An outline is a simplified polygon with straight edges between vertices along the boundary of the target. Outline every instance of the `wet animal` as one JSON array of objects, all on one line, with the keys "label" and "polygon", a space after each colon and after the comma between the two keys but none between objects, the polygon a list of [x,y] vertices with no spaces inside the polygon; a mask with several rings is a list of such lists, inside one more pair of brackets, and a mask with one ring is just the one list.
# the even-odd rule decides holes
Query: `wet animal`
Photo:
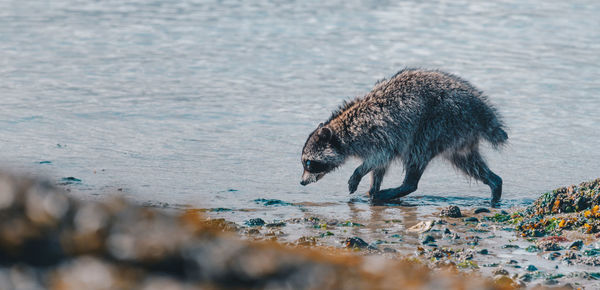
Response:
[{"label": "wet animal", "polygon": [[[385,201],[402,197],[414,192],[425,169],[434,157],[442,156],[468,176],[482,182],[491,188],[493,206],[500,202],[502,191],[502,179],[490,170],[479,151],[480,141],[485,140],[496,149],[507,142],[508,136],[500,116],[483,93],[468,82],[454,75],[436,70],[404,69],[390,78],[378,82],[368,94],[345,103],[325,122],[320,124],[309,136],[302,151],[301,161],[304,169],[301,184],[306,185],[317,181],[352,157],[362,160],[362,164],[356,168],[348,182],[349,193],[354,193],[363,177],[371,172],[370,198],[375,201]],[[380,190],[381,183],[391,163],[396,160],[401,161],[405,174],[404,180],[399,187]]]}]

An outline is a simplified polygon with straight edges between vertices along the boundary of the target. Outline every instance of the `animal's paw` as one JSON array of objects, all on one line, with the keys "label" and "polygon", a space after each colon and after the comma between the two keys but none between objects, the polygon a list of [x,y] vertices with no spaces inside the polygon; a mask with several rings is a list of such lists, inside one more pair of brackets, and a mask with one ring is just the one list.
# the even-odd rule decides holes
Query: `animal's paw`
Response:
[{"label": "animal's paw", "polygon": [[387,201],[396,197],[397,197],[397,193],[395,189],[384,189],[386,190],[381,190],[376,192],[373,194],[370,193],[370,196],[371,200],[376,201]]},{"label": "animal's paw", "polygon": [[350,194],[354,193],[357,189],[360,182],[360,179],[356,178],[353,176],[349,179],[348,183],[348,187],[349,191]]}]

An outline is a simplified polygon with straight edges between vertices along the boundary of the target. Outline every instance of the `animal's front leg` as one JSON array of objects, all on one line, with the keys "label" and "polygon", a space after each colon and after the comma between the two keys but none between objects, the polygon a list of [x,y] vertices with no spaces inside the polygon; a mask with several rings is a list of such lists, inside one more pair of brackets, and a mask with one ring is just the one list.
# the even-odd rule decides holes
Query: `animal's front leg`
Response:
[{"label": "animal's front leg", "polygon": [[371,169],[369,166],[364,163],[357,167],[348,182],[348,186],[350,194],[354,193],[356,191],[359,184],[361,180]]},{"label": "animal's front leg", "polygon": [[379,192],[382,181],[387,169],[387,167],[378,167],[371,172],[371,186],[369,190],[369,196],[373,196],[377,194]]},{"label": "animal's front leg", "polygon": [[406,169],[407,171],[403,183],[400,187],[387,189],[379,191],[375,194],[371,196],[372,200],[377,201],[385,201],[405,196],[413,192],[417,189],[418,183],[423,173],[424,168],[419,168],[415,166],[411,166]]}]

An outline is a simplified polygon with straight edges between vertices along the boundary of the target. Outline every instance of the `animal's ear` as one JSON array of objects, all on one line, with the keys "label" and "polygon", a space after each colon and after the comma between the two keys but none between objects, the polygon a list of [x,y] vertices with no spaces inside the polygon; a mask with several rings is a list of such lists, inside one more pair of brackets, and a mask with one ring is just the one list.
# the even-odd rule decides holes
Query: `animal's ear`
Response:
[{"label": "animal's ear", "polygon": [[327,142],[331,139],[332,135],[332,130],[326,127],[323,127],[319,129],[318,134],[319,140],[325,141]]}]

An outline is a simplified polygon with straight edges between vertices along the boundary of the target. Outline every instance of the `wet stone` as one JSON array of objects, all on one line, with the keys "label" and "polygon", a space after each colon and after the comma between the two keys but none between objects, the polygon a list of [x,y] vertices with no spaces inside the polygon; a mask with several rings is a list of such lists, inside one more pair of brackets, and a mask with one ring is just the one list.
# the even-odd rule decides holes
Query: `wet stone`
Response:
[{"label": "wet stone", "polygon": [[267,224],[266,223],[266,227],[282,227],[286,225],[286,223],[281,221],[277,222],[275,222]]},{"label": "wet stone", "polygon": [[422,240],[422,244],[428,244],[432,243],[436,241],[434,237],[431,235],[425,235]]},{"label": "wet stone", "polygon": [[367,243],[362,239],[358,237],[351,237],[353,238],[348,238],[344,241],[344,245],[349,248],[358,248],[363,249],[369,247],[369,244]]},{"label": "wet stone", "polygon": [[440,215],[441,216],[455,218],[463,217],[462,216],[459,206],[453,206],[451,205],[446,208],[441,210]]},{"label": "wet stone", "polygon": [[539,241],[536,246],[543,251],[559,251],[563,249],[559,244],[551,240],[542,240],[544,241]]},{"label": "wet stone", "polygon": [[507,249],[516,249],[520,247],[518,245],[510,244],[506,244],[502,246],[502,248]]},{"label": "wet stone", "polygon": [[286,202],[276,199],[267,199],[261,198],[259,199],[255,199],[254,202],[259,204],[261,203],[265,206],[289,206],[293,204]]},{"label": "wet stone", "polygon": [[558,252],[552,252],[545,256],[546,259],[550,260],[554,260],[562,255]]},{"label": "wet stone", "polygon": [[483,255],[488,255],[489,253],[490,252],[486,249],[483,249],[478,252]]},{"label": "wet stone", "polygon": [[447,228],[445,228],[444,233],[445,234],[451,234],[451,231]]},{"label": "wet stone", "polygon": [[494,276],[501,275],[509,275],[509,272],[506,270],[502,268],[499,268],[495,270],[494,269],[493,274]]},{"label": "wet stone", "polygon": [[526,282],[531,282],[533,278],[533,276],[531,274],[527,273],[523,273],[518,276],[519,280]]},{"label": "wet stone", "polygon": [[580,251],[583,245],[583,241],[582,240],[578,240],[574,242],[569,246],[569,249],[575,250]]},{"label": "wet stone", "polygon": [[475,217],[467,217],[469,218],[465,218],[464,221],[467,222],[479,222],[479,220]]},{"label": "wet stone", "polygon": [[474,213],[476,214],[483,213],[490,213],[490,210],[486,208],[479,208],[475,209]]},{"label": "wet stone", "polygon": [[254,218],[245,222],[246,225],[251,226],[261,226],[265,225],[265,221],[260,218]]},{"label": "wet stone", "polygon": [[530,272],[534,272],[538,270],[538,268],[533,265],[528,265],[526,269],[526,270]]}]

